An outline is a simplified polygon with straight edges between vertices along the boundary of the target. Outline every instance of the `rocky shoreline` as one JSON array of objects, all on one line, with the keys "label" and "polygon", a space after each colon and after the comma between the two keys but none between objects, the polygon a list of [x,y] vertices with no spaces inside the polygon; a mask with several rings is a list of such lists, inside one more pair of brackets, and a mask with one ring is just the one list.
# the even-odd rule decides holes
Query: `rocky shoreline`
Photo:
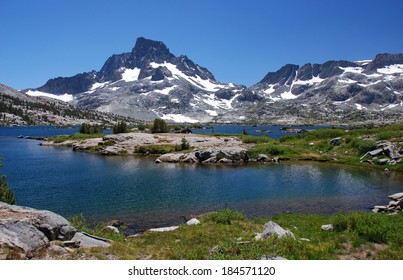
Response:
[{"label": "rocky shoreline", "polygon": [[181,147],[182,141],[186,141],[187,144],[192,150],[163,153],[156,161],[156,163],[167,162],[206,163],[227,163],[246,162],[250,159],[247,153],[247,149],[253,146],[252,144],[244,144],[242,140],[235,136],[219,136],[186,134],[172,134],[168,133],[160,134],[139,133],[133,132],[131,133],[114,134],[106,135],[101,138],[95,138],[78,141],[74,140],[68,140],[61,143],[57,143],[50,141],[40,143],[43,146],[65,146],[72,147],[73,151],[94,153],[102,155],[128,155],[141,154],[145,155],[152,154],[160,154],[153,151],[160,149],[173,150],[177,147]]}]

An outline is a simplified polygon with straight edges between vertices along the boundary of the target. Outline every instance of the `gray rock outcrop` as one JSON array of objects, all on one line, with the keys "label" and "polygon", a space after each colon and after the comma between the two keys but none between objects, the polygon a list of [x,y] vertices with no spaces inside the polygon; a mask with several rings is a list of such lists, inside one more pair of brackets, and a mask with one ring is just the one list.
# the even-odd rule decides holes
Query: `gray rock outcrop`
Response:
[{"label": "gray rock outcrop", "polygon": [[376,149],[369,151],[361,157],[361,161],[374,162],[380,165],[390,164],[393,165],[400,162],[403,158],[401,149],[399,148],[397,144],[387,141],[378,141]]},{"label": "gray rock outcrop", "polygon": [[85,248],[98,247],[108,247],[110,246],[110,242],[108,242],[108,240],[101,238],[100,238],[81,232],[78,233],[77,232],[71,240],[73,242],[79,242],[80,246],[81,247]]},{"label": "gray rock outcrop", "polygon": [[[69,247],[69,244],[77,244],[72,247],[86,247],[101,246],[105,247],[110,245],[108,240],[89,235],[85,233],[79,232],[63,217],[50,211],[43,210],[39,210],[27,207],[12,205],[0,202],[0,252],[5,248],[9,248],[18,252],[23,256],[27,257],[33,254],[37,250],[53,248],[54,250],[53,242],[61,242],[62,246]],[[59,250],[65,253],[67,250]]]},{"label": "gray rock outcrop", "polygon": [[210,148],[199,150],[193,151],[189,153],[173,153],[165,154],[159,157],[156,162],[176,162],[199,163],[205,164],[210,163],[226,163],[245,162],[249,161],[249,157],[246,149],[242,148],[230,147],[220,147],[216,148]]},{"label": "gray rock outcrop", "polygon": [[283,229],[283,228],[276,223],[272,221],[270,221],[264,225],[264,230],[263,228],[262,236],[263,238],[267,238],[273,236],[278,236],[280,239],[286,236],[291,237],[294,239],[295,239],[295,237],[293,233],[291,231]]},{"label": "gray rock outcrop", "polygon": [[388,213],[393,214],[393,213],[397,214],[398,212],[402,211],[403,207],[403,192],[399,192],[401,193],[396,193],[389,196],[388,197],[393,200],[389,201],[388,205],[380,205],[374,206],[372,211],[376,213]]},{"label": "gray rock outcrop", "polygon": [[48,246],[49,242],[57,239],[61,236],[63,240],[65,235],[62,235],[72,231],[61,231],[61,228],[69,225],[69,222],[61,216],[50,211],[38,210],[32,208],[6,204],[7,203],[0,202],[0,248],[5,246],[18,249],[26,253]]}]

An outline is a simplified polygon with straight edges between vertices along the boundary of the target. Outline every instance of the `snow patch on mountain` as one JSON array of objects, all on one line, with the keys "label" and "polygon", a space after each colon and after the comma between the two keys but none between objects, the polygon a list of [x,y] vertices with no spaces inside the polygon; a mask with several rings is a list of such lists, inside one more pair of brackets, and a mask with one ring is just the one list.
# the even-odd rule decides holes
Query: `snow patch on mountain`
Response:
[{"label": "snow patch on mountain", "polygon": [[137,81],[140,73],[141,69],[137,68],[132,69],[122,68],[122,80],[125,80],[123,81],[128,82]]},{"label": "snow patch on mountain", "polygon": [[403,64],[393,64],[395,65],[385,66],[387,67],[377,69],[377,72],[383,74],[398,74],[403,73]]},{"label": "snow patch on mountain", "polygon": [[286,100],[293,99],[294,99],[298,97],[297,95],[292,94],[291,90],[281,93],[281,98],[284,99],[288,99]]},{"label": "snow patch on mountain", "polygon": [[35,97],[46,97],[55,99],[60,100],[65,102],[69,102],[73,100],[73,95],[69,94],[57,95],[43,92],[35,90],[28,90],[26,93],[27,95]]},{"label": "snow patch on mountain", "polygon": [[154,92],[165,95],[167,95],[171,92],[170,91],[174,90],[177,86],[178,85],[173,85],[175,86],[168,87],[161,90],[154,90]]},{"label": "snow patch on mountain", "polygon": [[218,116],[218,113],[216,111],[212,110],[205,110],[207,114],[210,114],[208,115],[215,117],[213,116]]},{"label": "snow patch on mountain", "polygon": [[176,65],[170,63],[164,62],[163,64],[159,63],[151,62],[150,65],[152,68],[165,67],[170,71],[175,78],[180,78],[184,79],[193,85],[201,89],[206,91],[215,92],[221,89],[226,88],[230,88],[229,86],[216,83],[215,83],[208,79],[203,79],[196,75],[196,77],[190,76],[187,75],[178,69]]},{"label": "snow patch on mountain", "polygon": [[199,121],[195,119],[188,117],[182,114],[166,114],[161,117],[162,119],[172,121],[178,123],[198,123]]},{"label": "snow patch on mountain", "polygon": [[93,91],[99,88],[102,88],[109,84],[111,82],[105,82],[103,83],[95,83],[91,86],[90,91]]},{"label": "snow patch on mountain", "polygon": [[312,79],[308,80],[297,80],[293,82],[293,84],[298,85],[310,85],[320,83],[325,80],[323,79],[318,76],[313,76]]},{"label": "snow patch on mountain", "polygon": [[340,69],[344,71],[344,73],[356,73],[360,74],[362,73],[364,69],[360,67],[339,67]]}]

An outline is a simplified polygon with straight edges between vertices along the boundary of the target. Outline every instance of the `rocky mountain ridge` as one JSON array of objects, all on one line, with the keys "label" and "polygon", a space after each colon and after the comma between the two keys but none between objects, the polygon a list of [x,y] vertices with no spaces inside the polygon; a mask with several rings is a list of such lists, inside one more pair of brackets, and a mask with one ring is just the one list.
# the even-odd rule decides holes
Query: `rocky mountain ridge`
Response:
[{"label": "rocky mountain ridge", "polygon": [[275,72],[270,72],[258,83],[248,88],[241,85],[220,83],[209,70],[195,63],[184,55],[174,56],[162,42],[147,39],[140,37],[131,52],[111,55],[99,71],[92,71],[65,78],[61,77],[49,80],[45,85],[34,90],[24,90],[28,94],[50,93],[57,95],[68,95],[71,103],[77,106],[144,120],[151,120],[157,117],[176,122],[240,122],[249,121],[279,123],[300,123],[362,121],[372,120],[392,122],[398,119],[403,111],[403,54],[379,54],[372,60],[352,62],[346,61],[329,61],[322,64],[312,64],[308,63],[303,66],[288,64]]},{"label": "rocky mountain ridge", "polygon": [[[44,96],[30,96],[0,83],[0,126],[6,126],[17,125],[21,126],[32,125],[52,125],[67,126],[80,125],[85,122],[90,123],[106,125],[111,125],[124,118],[113,114],[109,114],[77,107],[62,101]],[[129,123],[135,120],[125,119]]]}]

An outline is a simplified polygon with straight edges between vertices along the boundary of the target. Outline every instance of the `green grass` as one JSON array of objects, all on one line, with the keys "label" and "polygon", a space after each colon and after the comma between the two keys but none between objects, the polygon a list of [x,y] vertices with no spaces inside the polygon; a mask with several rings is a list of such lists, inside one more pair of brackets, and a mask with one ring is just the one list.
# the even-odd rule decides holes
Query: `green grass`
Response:
[{"label": "green grass", "polygon": [[[100,259],[105,259],[107,255],[113,254],[119,259],[216,259],[248,259],[252,260],[259,259],[264,255],[276,255],[291,259],[336,259],[352,257],[357,253],[362,253],[360,258],[369,259],[403,259],[403,215],[391,216],[381,214],[357,212],[343,213],[331,215],[299,214],[287,214],[264,218],[246,219],[242,213],[228,209],[224,209],[218,212],[209,214],[201,219],[201,224],[192,226],[182,225],[178,230],[170,232],[148,232],[138,237],[118,240],[109,248],[96,248],[88,250],[80,250],[88,257],[94,257]],[[262,232],[264,224],[270,220],[272,220],[284,228],[292,231],[296,235],[296,240],[288,237],[281,239],[274,237],[255,241],[255,233]],[[322,231],[320,225],[334,223],[335,231]],[[301,238],[309,239],[310,241],[301,240]]]},{"label": "green grass", "polygon": [[62,143],[68,140],[79,141],[87,139],[97,138],[101,138],[105,135],[103,134],[90,134],[74,133],[76,134],[68,135],[64,135],[49,137],[48,139],[49,141],[53,141],[55,143]]},{"label": "green grass", "polygon": [[[341,129],[320,129],[313,131],[309,131],[303,134],[287,134],[276,140],[268,138],[265,142],[256,141],[254,147],[249,149],[248,153],[252,158],[256,158],[261,154],[265,154],[271,157],[279,157],[280,159],[299,160],[309,160],[333,162],[384,168],[385,166],[370,165],[366,162],[361,162],[360,157],[367,152],[375,149],[377,145],[377,141],[384,140],[392,141],[398,147],[402,147],[403,137],[403,124],[396,124],[383,127],[345,130]],[[393,165],[387,165],[388,169],[395,170],[403,170],[403,161]],[[337,146],[330,145],[331,140],[337,137],[341,137],[341,144]],[[253,140],[248,139],[249,143],[253,143]],[[253,136],[248,136],[248,138],[253,138]]]}]

